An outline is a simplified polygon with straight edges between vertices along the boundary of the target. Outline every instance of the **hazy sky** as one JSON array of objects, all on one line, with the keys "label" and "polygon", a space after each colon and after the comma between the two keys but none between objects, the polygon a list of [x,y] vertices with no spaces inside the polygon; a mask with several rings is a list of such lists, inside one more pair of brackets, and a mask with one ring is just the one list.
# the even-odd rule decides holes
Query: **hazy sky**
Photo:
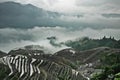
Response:
[{"label": "hazy sky", "polygon": [[120,5],[119,7],[120,3],[120,0],[0,0],[0,2],[10,1],[14,1],[19,2],[24,4],[29,3],[33,4],[37,6],[47,10],[61,12],[65,13],[78,14],[83,14],[81,13],[89,14],[93,14],[108,13],[116,13],[114,14],[118,13],[119,15],[120,11]]},{"label": "hazy sky", "polygon": [[[18,2],[24,4],[29,4],[29,3],[44,9],[50,11],[66,14],[67,15],[62,15],[58,17],[53,19],[54,21],[52,22],[56,23],[61,24],[64,26],[69,26],[76,27],[74,26],[85,28],[87,27],[94,28],[102,29],[107,28],[115,28],[120,29],[120,8],[119,3],[120,5],[120,0],[0,0],[0,2],[13,1]],[[48,16],[49,18],[51,17],[49,16]],[[51,21],[50,24],[52,24]],[[58,26],[60,25],[55,25]]]},{"label": "hazy sky", "polygon": [[[0,0],[0,2],[13,1],[18,2],[23,4],[27,4],[29,3],[44,9],[50,11],[61,13],[67,15],[62,15],[58,17],[55,19],[64,23],[68,23],[69,25],[66,26],[72,25],[72,27],[76,29],[73,30],[72,28],[72,30],[68,28],[59,26],[60,27],[50,27],[52,26],[44,27],[45,26],[37,27],[32,27],[34,28],[23,30],[25,29],[6,28],[0,28],[0,50],[2,50],[6,52],[14,48],[19,47],[30,44],[38,44],[46,47],[52,50],[59,50],[57,49],[51,45],[50,45],[49,41],[45,38],[52,36],[57,36],[58,40],[58,42],[61,41],[71,40],[82,37],[87,36],[91,38],[101,38],[104,36],[109,36],[107,37],[113,36],[117,39],[120,39],[120,0]],[[82,27],[84,28],[75,28],[74,25],[79,26],[77,27]],[[88,26],[87,27],[83,27],[84,26]],[[65,47],[64,45],[63,47]]]}]

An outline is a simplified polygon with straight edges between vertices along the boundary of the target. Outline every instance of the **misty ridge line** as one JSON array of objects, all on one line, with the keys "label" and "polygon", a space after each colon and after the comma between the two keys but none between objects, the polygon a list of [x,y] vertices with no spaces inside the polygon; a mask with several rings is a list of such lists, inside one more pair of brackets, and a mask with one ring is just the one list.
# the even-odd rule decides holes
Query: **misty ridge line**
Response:
[{"label": "misty ridge line", "polygon": [[118,13],[91,13],[93,14],[87,13],[71,14],[65,14],[57,12],[51,11],[47,11],[43,8],[40,8],[35,6],[31,4],[26,4],[24,5],[20,3],[12,2],[3,2],[5,3],[0,3],[0,12],[1,10],[0,17],[0,28],[8,28],[6,27],[15,28],[20,28],[24,29],[33,28],[35,26],[49,26],[53,27],[57,26],[68,27],[73,28],[71,27],[78,28],[80,27],[81,29],[88,28],[101,29],[108,28],[119,29],[120,21],[120,14]]},{"label": "misty ridge line", "polygon": [[[12,49],[22,47],[28,45],[39,45],[44,47],[50,50],[52,50],[53,53],[62,49],[67,48],[69,48],[65,45],[63,45],[59,46],[58,44],[62,42],[64,42],[70,40],[75,40],[80,38],[87,37],[94,39],[99,39],[104,37],[102,36],[111,37],[109,36],[114,36],[115,39],[120,39],[120,32],[119,34],[120,30],[118,29],[101,29],[103,30],[95,29],[88,28],[84,29],[71,29],[63,27],[56,26],[58,27],[36,27],[29,29],[22,29],[10,28],[6,28],[0,29],[0,50],[6,51],[7,52],[11,50]],[[49,37],[57,38],[54,40],[53,38],[53,41],[47,38],[51,38]],[[55,45],[57,46],[53,46],[53,44]],[[54,42],[56,43],[53,43]]]}]

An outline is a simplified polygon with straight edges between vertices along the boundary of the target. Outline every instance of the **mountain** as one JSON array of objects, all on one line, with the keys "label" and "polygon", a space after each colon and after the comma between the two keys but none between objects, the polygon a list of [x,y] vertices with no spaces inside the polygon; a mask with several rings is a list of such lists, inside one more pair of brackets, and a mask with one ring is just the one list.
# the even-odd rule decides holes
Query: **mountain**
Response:
[{"label": "mountain", "polygon": [[120,40],[117,40],[113,38],[115,37],[111,38],[113,37],[108,38],[104,36],[102,39],[91,39],[87,37],[81,38],[83,39],[69,40],[68,41],[61,43],[63,44],[74,49],[78,51],[82,51],[91,49],[99,47],[107,47],[119,49],[120,47]]},{"label": "mountain", "polygon": [[69,48],[70,49],[64,49],[55,53],[54,55],[66,58],[67,59],[74,62],[75,64],[78,60],[79,62],[79,64],[83,64],[92,63],[100,60],[101,56],[105,54],[115,53],[119,53],[120,51],[120,49],[115,49],[107,47],[97,47],[99,48],[95,48],[83,51],[77,51],[73,49]]},{"label": "mountain", "polygon": [[[30,28],[36,26],[56,26],[56,23],[58,21],[55,19],[61,15],[55,12],[53,12],[47,11],[37,7],[30,4],[23,4],[12,2],[3,2],[5,3],[0,3],[0,27],[2,28],[6,27],[23,28]],[[57,24],[59,25],[58,22]],[[55,20],[56,22],[54,22]]]},{"label": "mountain", "polygon": [[[47,49],[39,45],[28,45],[20,48],[16,48],[8,52],[8,54],[13,54],[11,55],[15,54],[16,55],[17,54],[31,56],[37,56],[45,54],[52,54],[50,53],[52,52]],[[29,53],[29,54],[28,55],[28,53]]]},{"label": "mountain", "polygon": [[[14,50],[12,50],[8,53],[9,54],[0,58],[0,78],[1,80],[5,79],[6,80],[10,79],[15,80],[19,79],[22,80],[85,80],[87,79],[83,77],[80,72],[77,71],[69,65],[73,64],[69,60],[62,57],[57,56],[50,54],[46,54],[45,55],[44,50],[36,48],[35,47],[39,47],[35,45],[33,46],[33,45],[31,46],[26,46],[23,48],[18,49]],[[34,49],[32,48],[34,47]]]},{"label": "mountain", "polygon": [[[36,45],[29,45],[22,48],[15,49],[10,51],[7,55],[2,56],[0,59],[0,78],[1,80],[5,79],[6,80],[10,79],[17,80],[17,79],[24,80],[89,80],[90,78],[93,80],[97,80],[95,79],[102,80],[107,80],[109,77],[106,76],[111,76],[111,74],[115,75],[119,73],[120,71],[119,66],[120,68],[120,49],[111,48],[107,47],[100,47],[86,50],[82,51],[79,51],[72,48],[69,48],[61,50],[53,54],[48,53],[46,54],[45,50],[43,47]],[[94,75],[98,75],[99,76],[98,78]],[[108,72],[112,70],[114,72]],[[102,76],[105,75],[104,77]],[[101,79],[98,79],[99,78]]]},{"label": "mountain", "polygon": [[7,53],[0,51],[0,58],[7,55]]},{"label": "mountain", "polygon": [[[113,76],[118,73],[120,72],[120,68],[119,70],[120,64],[119,65],[120,61],[120,49],[116,49],[107,47],[97,47],[99,48],[95,48],[87,50],[81,51],[77,51],[73,49],[66,49],[59,51],[56,53],[54,55],[62,57],[71,61],[77,66],[77,69],[76,70],[80,72],[81,72],[82,75],[84,75],[84,77],[88,78],[88,80],[91,78],[91,80],[107,80],[110,78],[106,76],[111,76],[112,73],[112,77]],[[114,77],[111,78],[114,79]]]}]

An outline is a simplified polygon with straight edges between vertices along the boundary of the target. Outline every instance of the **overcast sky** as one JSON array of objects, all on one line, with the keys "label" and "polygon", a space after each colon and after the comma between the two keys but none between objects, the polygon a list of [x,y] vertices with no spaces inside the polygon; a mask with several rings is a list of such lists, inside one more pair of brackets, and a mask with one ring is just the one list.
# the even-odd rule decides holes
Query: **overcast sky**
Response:
[{"label": "overcast sky", "polygon": [[[57,19],[59,23],[62,23],[62,25],[67,26],[71,26],[76,27],[74,26],[85,28],[87,27],[94,28],[102,29],[107,28],[115,28],[120,29],[120,0],[0,0],[0,2],[13,1],[14,1],[24,4],[29,4],[29,3],[44,9],[47,10],[55,12],[63,13],[67,15],[62,15],[56,19],[54,19],[55,21],[53,22],[57,23]],[[57,24],[56,26],[58,26]]]},{"label": "overcast sky", "polygon": [[31,3],[32,4],[39,7],[47,10],[61,12],[65,13],[78,14],[87,13],[85,14],[91,13],[89,14],[95,13],[93,14],[108,13],[118,13],[119,15],[120,11],[120,5],[119,7],[120,3],[120,0],[0,0],[0,2],[10,1],[14,1],[19,2],[25,4]]},{"label": "overcast sky", "polygon": [[[0,2],[14,1],[17,2],[24,4],[29,4],[29,3],[44,9],[47,10],[56,12],[63,13],[67,14],[67,16],[63,16],[65,15],[59,17],[58,19],[66,23],[67,23],[74,25],[78,25],[78,27],[84,26],[84,25],[89,27],[96,28],[104,29],[105,28],[115,28],[120,29],[120,0],[0,0]],[[72,15],[83,15],[82,17],[74,16]]]}]

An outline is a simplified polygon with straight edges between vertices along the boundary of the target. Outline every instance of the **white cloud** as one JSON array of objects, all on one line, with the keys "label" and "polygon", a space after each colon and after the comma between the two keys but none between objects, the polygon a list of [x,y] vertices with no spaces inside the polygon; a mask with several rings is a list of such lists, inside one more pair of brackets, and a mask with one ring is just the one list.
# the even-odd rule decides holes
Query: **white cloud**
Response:
[{"label": "white cloud", "polygon": [[82,29],[74,29],[73,31],[73,29],[58,27],[36,27],[34,28],[25,30],[21,29],[9,29],[11,28],[0,29],[0,50],[4,50],[5,52],[9,52],[8,51],[17,47],[21,47],[27,45],[39,45],[43,46],[49,50],[53,51],[51,52],[53,53],[61,49],[66,48],[66,46],[59,47],[53,46],[50,44],[49,40],[47,40],[47,37],[56,36],[57,38],[57,42],[55,43],[63,42],[69,40],[73,40],[77,38],[88,37],[96,39],[101,38],[104,36],[110,37],[111,36],[117,38],[115,39],[120,39],[120,29],[105,29],[97,30],[89,28],[84,29],[80,30]]},{"label": "white cloud", "polygon": [[[52,36],[57,36],[58,40],[58,42],[63,41],[74,39],[81,37],[87,36],[91,38],[101,38],[105,35],[109,37],[109,36],[113,36],[117,39],[120,39],[120,17],[115,18],[113,17],[108,18],[101,15],[101,14],[106,13],[104,14],[115,13],[120,14],[120,8],[119,3],[120,5],[120,0],[0,0],[0,2],[11,1],[19,2],[25,4],[26,4],[30,3],[35,5],[46,10],[60,12],[60,13],[64,13],[67,15],[63,15],[59,17],[57,17],[58,21],[63,21],[63,25],[65,24],[74,28],[75,28],[74,30],[68,29],[70,28],[56,27],[37,27],[30,29],[25,30],[21,29],[7,28],[0,29],[0,49],[7,51],[8,51],[16,47],[20,47],[25,45],[34,44],[39,44],[43,46],[47,47],[52,50],[58,50],[59,48],[56,49],[56,48],[52,46],[46,38]],[[84,29],[81,29],[83,30],[73,27],[72,25],[79,27],[83,27]],[[95,30],[90,28],[99,28],[102,30]],[[75,15],[84,15],[81,17],[79,17]],[[84,28],[84,25],[86,27],[88,28]],[[64,48],[65,46],[61,47]]]}]

